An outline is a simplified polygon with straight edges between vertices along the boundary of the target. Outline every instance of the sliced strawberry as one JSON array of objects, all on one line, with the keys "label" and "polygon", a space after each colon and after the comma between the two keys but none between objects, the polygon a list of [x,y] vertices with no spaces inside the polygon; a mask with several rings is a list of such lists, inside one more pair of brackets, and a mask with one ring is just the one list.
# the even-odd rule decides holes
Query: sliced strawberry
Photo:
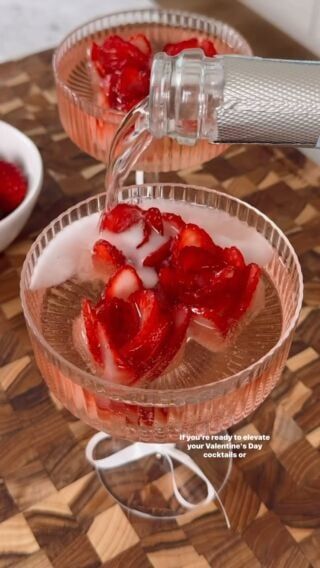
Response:
[{"label": "sliced strawberry", "polygon": [[113,70],[117,70],[122,67],[133,64],[142,68],[148,68],[150,65],[150,57],[146,54],[137,46],[133,42],[125,40],[119,36],[115,35],[113,36],[109,36],[104,42],[102,47],[105,53],[109,54],[115,65],[114,64]]},{"label": "sliced strawberry", "polygon": [[185,272],[197,272],[203,268],[216,267],[221,266],[223,259],[222,255],[223,253],[221,247],[215,247],[211,250],[207,250],[196,246],[186,246],[182,248],[176,258],[176,264]]},{"label": "sliced strawberry", "polygon": [[199,47],[199,43],[198,38],[189,38],[191,39],[181,41],[176,43],[169,43],[164,46],[162,50],[171,56],[174,56],[186,49],[197,48]]},{"label": "sliced strawberry", "polygon": [[104,373],[107,379],[116,383],[129,385],[136,381],[137,377],[135,370],[131,368],[119,353],[111,339],[108,332],[104,326],[99,323],[98,324],[98,334],[103,363]]},{"label": "sliced strawberry", "polygon": [[97,305],[96,309],[97,317],[100,322],[107,331],[110,339],[117,349],[135,336],[139,329],[139,316],[135,305],[122,299],[116,298],[112,298],[107,300],[103,300]]},{"label": "sliced strawberry", "polygon": [[91,59],[94,64],[96,69],[101,78],[105,77],[107,72],[106,67],[104,60],[103,51],[100,45],[99,45],[95,42],[92,43],[91,52]]},{"label": "sliced strawberry", "polygon": [[238,319],[246,312],[250,305],[260,280],[261,276],[261,269],[256,263],[252,263],[247,265],[244,272],[244,284],[242,292],[240,298],[238,306],[233,315],[234,319]]},{"label": "sliced strawberry", "polygon": [[104,42],[101,46],[93,43],[91,51],[91,57],[98,70],[99,74],[103,77],[114,72],[118,72],[126,66],[132,64],[140,68],[148,68],[150,64],[150,57],[143,53],[138,47],[116,35],[113,35],[106,38]]},{"label": "sliced strawberry", "polygon": [[124,67],[120,70],[112,75],[110,84],[109,95],[109,102],[111,107],[115,109],[127,112],[128,111],[139,102],[148,95],[149,91],[150,77],[150,73],[149,69],[142,69],[132,64]]},{"label": "sliced strawberry", "polygon": [[[139,34],[135,38],[136,43],[125,40],[119,36],[115,35],[107,37],[102,45],[92,43],[91,54],[91,58],[100,76],[104,81],[101,86],[108,96],[108,101],[111,108],[126,112],[148,95],[149,91],[150,65],[151,59],[148,42],[145,37]],[[109,80],[105,84],[105,78]]]},{"label": "sliced strawberry", "polygon": [[193,313],[206,319],[212,322],[214,326],[224,337],[227,335],[231,325],[230,320],[227,316],[219,314],[215,309],[211,309],[203,307],[192,308]]},{"label": "sliced strawberry", "polygon": [[167,223],[169,226],[169,228],[173,229],[172,235],[174,236],[177,232],[179,232],[184,228],[186,224],[180,216],[176,214],[172,213],[163,213],[162,216],[163,221]]},{"label": "sliced strawberry", "polygon": [[0,209],[4,214],[8,214],[17,208],[26,196],[27,190],[27,181],[21,170],[14,164],[0,159]]},{"label": "sliced strawberry", "polygon": [[82,302],[81,312],[85,328],[87,340],[89,349],[96,363],[101,366],[103,365],[103,359],[100,342],[99,335],[99,321],[97,317],[96,312],[89,299],[84,299]]},{"label": "sliced strawberry", "polygon": [[186,49],[201,48],[207,57],[212,57],[217,54],[217,52],[213,43],[211,40],[205,39],[200,40],[197,38],[190,38],[190,39],[175,43],[171,44],[167,44],[163,49],[167,54],[173,56],[178,55],[182,51]]},{"label": "sliced strawberry", "polygon": [[117,205],[111,210],[105,212],[102,218],[100,228],[102,230],[108,230],[117,233],[123,232],[141,220],[143,215],[143,211],[138,207],[139,206],[123,203]]},{"label": "sliced strawberry", "polygon": [[152,230],[154,230],[163,236],[163,225],[161,212],[158,208],[152,207],[146,211],[144,217],[144,221],[143,240],[138,244],[137,248],[142,247],[147,241],[148,243]]},{"label": "sliced strawberry", "polygon": [[233,267],[227,266],[216,272],[206,269],[201,270],[194,278],[196,285],[196,289],[192,291],[187,303],[191,306],[202,306],[208,308],[214,309],[221,314],[225,314],[232,310],[238,298],[239,290],[241,290],[241,273]]},{"label": "sliced strawberry", "polygon": [[94,266],[98,271],[105,272],[107,275],[110,269],[118,268],[126,263],[126,259],[122,252],[109,242],[103,239],[99,239],[95,244],[93,248],[92,254],[92,258]]},{"label": "sliced strawberry", "polygon": [[171,266],[161,268],[159,275],[159,283],[161,288],[164,292],[165,295],[171,302],[176,300],[178,291],[177,288],[177,284],[179,276],[177,269]]},{"label": "sliced strawberry", "polygon": [[[217,279],[216,288],[199,289],[198,298],[195,299],[192,309],[193,313],[200,315],[207,319],[211,320],[224,336],[225,336],[238,320],[245,314],[251,303],[260,279],[261,273],[261,269],[255,264],[250,264],[242,270],[237,269],[231,266],[227,267],[220,272]],[[232,276],[232,269],[234,272]]]},{"label": "sliced strawberry", "polygon": [[184,247],[197,247],[202,248],[206,250],[215,250],[216,247],[208,233],[203,229],[194,224],[189,223],[181,230],[179,234],[176,238],[173,248],[173,253],[175,257],[177,256]]},{"label": "sliced strawberry", "polygon": [[136,271],[132,266],[126,265],[119,269],[110,279],[106,287],[105,294],[105,299],[113,298],[117,298],[121,299],[126,300],[134,293],[138,291],[143,289],[143,285],[141,280]]},{"label": "sliced strawberry", "polygon": [[186,337],[187,330],[190,322],[191,313],[187,306],[181,304],[174,306],[171,315],[171,323],[167,341],[165,343],[160,351],[152,369],[148,374],[148,378],[153,379],[162,374],[172,361],[181,347]]},{"label": "sliced strawberry", "polygon": [[217,53],[217,51],[214,44],[211,40],[205,39],[199,41],[199,47],[203,49],[204,53],[207,57],[214,57]]},{"label": "sliced strawberry", "polygon": [[130,37],[129,42],[136,47],[145,55],[149,57],[151,56],[152,52],[152,48],[150,42],[145,35],[140,33]]},{"label": "sliced strawberry", "polygon": [[143,376],[152,366],[154,359],[161,348],[167,336],[168,331],[170,327],[168,316],[162,311],[160,303],[154,291],[148,290],[143,290],[136,293],[132,299],[135,303],[140,315],[140,327],[138,332],[133,339],[124,346],[121,351],[121,355],[130,367],[134,369],[139,377]]},{"label": "sliced strawberry", "polygon": [[201,295],[206,288],[217,291],[219,289],[233,289],[235,285],[239,285],[239,282],[237,278],[238,273],[237,269],[231,266],[220,267],[218,270],[213,270],[210,268],[204,268],[200,270],[194,276],[194,281],[196,285],[198,294]]},{"label": "sliced strawberry", "polygon": [[240,269],[244,269],[245,267],[245,263],[244,258],[241,252],[237,247],[233,246],[229,248],[225,248],[223,251],[223,257],[226,263],[230,265]]},{"label": "sliced strawberry", "polygon": [[163,226],[162,215],[159,209],[155,207],[152,207],[147,210],[145,214],[145,221],[149,224],[151,225],[152,229],[159,233],[159,234],[163,235]]},{"label": "sliced strawberry", "polygon": [[152,228],[150,224],[146,222],[144,222],[143,231],[143,237],[141,241],[136,247],[138,249],[148,242],[152,231]]},{"label": "sliced strawberry", "polygon": [[157,249],[151,253],[144,259],[143,264],[144,266],[149,267],[156,268],[154,269],[159,270],[164,262],[169,258],[171,251],[172,238],[169,238],[166,242]]}]

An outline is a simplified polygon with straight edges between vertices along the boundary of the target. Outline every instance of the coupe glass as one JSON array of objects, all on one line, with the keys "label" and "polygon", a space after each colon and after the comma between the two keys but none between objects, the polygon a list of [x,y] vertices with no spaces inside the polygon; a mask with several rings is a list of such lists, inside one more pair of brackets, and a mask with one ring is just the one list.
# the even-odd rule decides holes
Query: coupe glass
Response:
[{"label": "coupe glass", "polygon": [[[106,35],[117,34],[126,37],[139,33],[146,34],[150,41],[155,52],[160,51],[166,43],[177,42],[194,36],[213,39],[219,54],[233,54],[252,55],[250,47],[243,37],[233,28],[222,22],[188,13],[174,11],[152,10],[135,10],[112,14],[91,21],[71,32],[61,43],[54,54],[53,65],[57,89],[59,112],[63,127],[72,140],[85,152],[102,162],[107,162],[111,142],[117,129],[125,115],[121,112],[102,106],[97,100],[97,88],[93,84],[88,58],[88,51],[93,41],[101,43]],[[173,171],[198,165],[217,156],[226,148],[222,145],[213,145],[201,140],[193,147],[182,146],[170,138],[165,138],[153,142],[136,166],[136,170],[143,170],[147,172],[158,172]]]},{"label": "coupe glass", "polygon": [[[104,210],[105,194],[94,196],[66,211],[44,229],[33,244],[26,258],[21,275],[21,292],[22,304],[37,364],[49,388],[57,399],[73,414],[96,429],[109,434],[110,438],[100,435],[99,456],[105,453],[114,457],[113,468],[108,466],[108,459],[99,463],[100,476],[117,500],[127,508],[141,513],[162,516],[179,515],[188,509],[177,494],[177,487],[186,500],[194,505],[206,495],[205,479],[198,472],[181,475],[181,464],[169,459],[161,449],[181,442],[181,434],[196,435],[210,435],[218,433],[243,419],[258,407],[278,382],[287,357],[302,301],[303,288],[301,271],[297,257],[290,243],[277,226],[262,213],[240,200],[213,190],[176,184],[156,184],[122,188],[118,194],[118,201],[147,204],[149,199],[161,199],[225,211],[262,234],[272,247],[274,254],[264,270],[276,290],[281,314],[278,323],[271,309],[255,327],[250,336],[246,333],[244,353],[247,361],[254,360],[246,368],[236,357],[211,354],[193,341],[188,342],[189,355],[174,369],[174,381],[166,383],[165,376],[145,388],[107,382],[85,370],[82,363],[63,354],[72,339],[72,322],[79,313],[81,290],[80,284],[55,290],[48,303],[46,289],[31,290],[30,283],[38,260],[52,239],[66,227],[79,219]],[[220,487],[230,464],[215,460],[215,472],[211,478],[213,485]],[[126,466],[126,453],[118,453],[132,441],[133,448]],[[253,355],[259,342],[265,347],[262,356],[255,360]],[[270,343],[274,327],[279,324],[279,334],[276,342]],[[137,417],[141,409],[151,420],[138,421]],[[194,473],[198,475],[197,482],[189,483]],[[92,443],[87,453],[92,456]]]}]

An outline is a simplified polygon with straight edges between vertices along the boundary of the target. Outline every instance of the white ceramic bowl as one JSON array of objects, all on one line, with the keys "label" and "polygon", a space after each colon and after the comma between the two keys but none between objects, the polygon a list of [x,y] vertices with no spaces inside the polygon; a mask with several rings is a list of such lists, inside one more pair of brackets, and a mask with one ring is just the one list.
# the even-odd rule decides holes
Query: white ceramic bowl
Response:
[{"label": "white ceramic bowl", "polygon": [[25,198],[17,208],[7,216],[0,220],[0,252],[4,250],[18,235],[26,223],[31,214],[36,202],[42,186],[43,176],[43,163],[39,151],[33,142],[25,135],[20,131],[7,123],[0,121],[0,158],[17,164],[21,167],[28,180],[28,189]]}]

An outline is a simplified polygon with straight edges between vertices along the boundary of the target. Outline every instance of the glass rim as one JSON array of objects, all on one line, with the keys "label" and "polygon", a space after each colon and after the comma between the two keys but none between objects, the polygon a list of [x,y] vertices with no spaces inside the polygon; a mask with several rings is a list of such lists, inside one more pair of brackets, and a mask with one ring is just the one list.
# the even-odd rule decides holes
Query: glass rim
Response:
[{"label": "glass rim", "polygon": [[[226,197],[232,201],[243,205],[268,223],[284,241],[292,256],[298,279],[298,296],[294,314],[290,317],[290,322],[274,346],[258,360],[254,361],[251,365],[232,375],[208,383],[175,389],[167,389],[123,385],[109,381],[82,369],[66,359],[52,347],[44,337],[31,315],[25,299],[27,267],[38,244],[44,236],[60,219],[86,204],[95,200],[100,204],[101,200],[105,199],[105,192],[90,197],[65,210],[42,230],[30,248],[23,263],[20,281],[20,296],[23,312],[28,326],[38,342],[54,359],[59,361],[59,365],[67,368],[85,381],[101,386],[105,389],[107,383],[109,398],[117,400],[127,399],[129,404],[135,404],[134,400],[142,400],[144,404],[150,403],[154,406],[163,406],[163,399],[174,400],[174,405],[186,403],[186,399],[193,395],[196,402],[203,398],[204,393],[212,392],[226,385],[238,384],[257,368],[267,365],[272,358],[277,354],[288,339],[296,326],[302,305],[303,297],[303,278],[300,264],[296,253],[288,238],[274,222],[263,213],[251,205],[237,198],[216,190],[199,186],[177,183],[155,183],[127,186],[122,188],[118,195],[121,195],[121,191],[133,191],[144,189],[162,187],[170,188],[174,187],[205,192]],[[153,402],[156,394],[161,395],[161,402]],[[76,382],[72,376],[68,376],[69,380]],[[119,202],[129,201],[120,198]]]},{"label": "glass rim", "polygon": [[[119,26],[122,18],[128,17],[137,16],[137,22],[128,21],[128,25],[132,25],[140,23],[149,24],[161,24],[160,17],[170,16],[184,18],[192,18],[199,24],[203,24],[206,28],[206,33],[210,34],[210,30],[220,26],[222,28],[233,34],[243,47],[243,56],[252,56],[252,50],[250,45],[241,33],[237,31],[234,27],[223,21],[213,18],[209,18],[196,13],[178,10],[166,10],[154,8],[147,8],[112,12],[89,20],[78,26],[68,33],[58,45],[54,51],[52,61],[53,70],[56,83],[68,96],[71,99],[89,114],[99,118],[107,112],[110,120],[110,116],[120,119],[126,116],[124,112],[113,109],[107,109],[95,103],[89,101],[81,95],[79,95],[60,77],[59,68],[59,58],[60,52],[72,37],[73,35],[91,25],[104,20],[119,18]],[[140,22],[138,16],[142,17],[145,16],[151,17],[149,22]],[[152,21],[151,16],[158,15],[159,21]],[[173,24],[167,23],[168,26],[177,27]],[[109,28],[115,27],[115,23]],[[183,29],[188,29],[186,25]]]}]

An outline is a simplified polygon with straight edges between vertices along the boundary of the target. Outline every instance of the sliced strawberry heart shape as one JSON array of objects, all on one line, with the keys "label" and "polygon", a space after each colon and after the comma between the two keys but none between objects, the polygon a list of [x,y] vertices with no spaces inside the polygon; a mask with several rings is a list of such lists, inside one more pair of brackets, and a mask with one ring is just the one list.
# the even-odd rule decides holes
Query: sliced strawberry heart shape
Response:
[{"label": "sliced strawberry heart shape", "polygon": [[109,242],[103,239],[99,239],[94,245],[92,252],[92,259],[94,267],[99,271],[108,274],[111,269],[118,268],[125,264],[126,259],[122,252]]},{"label": "sliced strawberry heart shape", "polygon": [[[132,266],[124,264],[125,260],[123,253],[103,238],[96,242],[93,251],[93,262],[107,267],[118,268],[116,272],[109,280],[103,296],[95,307],[88,301],[83,302],[82,313],[89,349],[96,364],[103,369],[105,377],[128,385],[140,379],[152,380],[165,371],[176,356],[185,339],[191,317],[207,319],[224,338],[246,312],[251,304],[261,276],[261,270],[256,264],[246,265],[242,254],[235,246],[223,249],[216,245],[205,230],[192,223],[185,224],[180,216],[170,213],[162,213],[155,206],[144,212],[139,206],[122,203],[104,215],[101,223],[102,229],[120,233],[139,223],[143,229],[143,240],[137,248],[147,242],[153,232],[159,235],[168,235],[168,239],[144,259],[143,267],[155,268],[159,277],[158,285],[153,289],[145,290],[136,270]],[[147,410],[134,418],[138,423],[150,425],[156,419]]]},{"label": "sliced strawberry heart shape", "polygon": [[132,266],[126,265],[118,270],[110,279],[106,286],[104,297],[107,299],[116,298],[126,300],[134,293],[143,289],[143,285],[141,280],[136,271]]},{"label": "sliced strawberry heart shape", "polygon": [[122,203],[117,205],[111,210],[104,213],[101,220],[100,229],[103,230],[108,230],[115,233],[120,233],[128,229],[132,226],[140,221],[143,217],[143,212],[138,206]]},{"label": "sliced strawberry heart shape", "polygon": [[138,332],[133,339],[126,344],[121,350],[121,354],[123,358],[136,372],[138,376],[142,376],[152,367],[154,358],[161,348],[167,336],[170,326],[169,319],[167,315],[162,311],[160,303],[154,291],[150,290],[141,290],[134,295],[131,299],[136,305],[140,318],[140,327]]}]

